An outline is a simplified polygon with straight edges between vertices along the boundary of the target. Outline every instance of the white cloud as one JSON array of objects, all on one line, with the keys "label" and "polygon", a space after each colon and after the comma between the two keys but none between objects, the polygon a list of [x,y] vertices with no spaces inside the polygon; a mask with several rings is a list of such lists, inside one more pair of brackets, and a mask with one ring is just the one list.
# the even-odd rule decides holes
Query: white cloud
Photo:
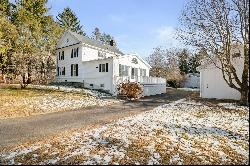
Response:
[{"label": "white cloud", "polygon": [[171,47],[184,47],[182,43],[180,41],[176,39],[176,29],[174,27],[170,26],[164,26],[162,27],[161,27],[155,30],[154,33],[155,39],[154,44],[170,48]]}]

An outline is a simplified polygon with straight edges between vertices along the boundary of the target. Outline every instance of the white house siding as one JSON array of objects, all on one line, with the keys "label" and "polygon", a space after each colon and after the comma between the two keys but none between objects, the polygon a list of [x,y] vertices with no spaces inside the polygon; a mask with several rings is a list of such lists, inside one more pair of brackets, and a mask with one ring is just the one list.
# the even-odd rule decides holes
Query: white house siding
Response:
[{"label": "white house siding", "polygon": [[[113,89],[112,85],[113,65],[112,58],[108,58],[110,59],[98,60],[90,61],[86,62],[82,62],[82,67],[84,78],[84,86],[88,88],[98,89],[102,89],[107,90],[112,93],[113,93],[112,89]],[[108,72],[99,72],[99,64],[105,64],[108,63]],[[101,84],[104,84],[104,87],[101,87]],[[93,84],[93,87],[90,86],[90,84]]]},{"label": "white house siding", "polygon": [[[118,85],[117,78],[119,78],[119,64],[129,66],[128,71],[128,75],[131,79],[131,70],[133,68],[137,68],[146,69],[146,76],[149,76],[149,67],[145,65],[142,61],[137,58],[137,56],[129,55],[124,55],[119,57],[113,58],[113,76],[114,78],[112,83],[113,87],[113,90],[114,94],[117,94],[117,87]],[[132,63],[132,59],[135,58],[138,60],[138,64]],[[140,71],[138,71],[138,75],[140,75]],[[129,81],[137,81],[132,79]]]},{"label": "white house siding", "polygon": [[[119,78],[119,64],[129,66],[128,72],[129,78],[130,76],[130,81],[139,81],[140,83],[140,79],[138,80],[139,79],[135,77],[135,79],[131,79],[131,69],[134,68],[142,69],[146,69],[146,77],[149,77],[149,73],[150,67],[147,65],[142,61],[135,55],[126,55],[116,58],[113,59],[114,69],[114,77],[117,77]],[[166,82],[164,83],[157,83],[143,84],[142,82],[143,88],[143,96],[147,96],[159,94],[164,93],[166,93]],[[114,78],[113,83],[113,84],[115,91],[113,92],[117,93],[116,89],[117,85],[117,80],[118,79]],[[138,62],[137,64],[133,63],[131,59],[136,58]],[[139,70],[138,73],[138,77],[141,77],[140,72]],[[126,79],[126,76],[125,77]]]},{"label": "white house siding", "polygon": [[[57,50],[57,67],[61,68],[64,67],[65,67],[65,75],[61,75],[57,76],[57,77],[56,81],[61,82],[65,82],[66,79],[68,83],[69,82],[82,82],[82,80],[84,76],[83,71],[83,67],[81,64],[81,56],[82,48],[80,44],[76,44],[78,45],[75,45],[67,47],[60,49]],[[71,76],[71,64],[78,64],[78,76]],[[79,50],[79,52],[78,57],[75,57],[71,58],[71,50],[75,48],[78,48]],[[62,55],[62,51],[64,51],[64,60],[59,60],[58,56],[60,51]]]},{"label": "white house siding", "polygon": [[[82,44],[83,48],[82,57],[82,61],[88,61],[100,59],[104,59],[110,57],[116,56],[115,53],[113,53],[109,51],[102,49],[92,46],[86,44]],[[106,56],[102,57],[98,56],[98,52],[100,52],[104,54]]]},{"label": "white house siding", "polygon": [[57,45],[57,48],[60,48],[76,44],[80,42],[78,39],[69,33],[68,32],[64,34],[63,35]]},{"label": "white house siding", "polygon": [[[120,64],[124,65],[129,66],[129,70],[128,72],[130,76],[131,74],[131,68],[137,68],[146,69],[146,76],[149,76],[149,69],[151,69],[147,65],[137,58],[137,56],[133,55],[125,55],[123,56],[119,56],[121,57],[114,58],[114,76],[119,76],[119,64]],[[132,63],[132,59],[135,58],[138,60],[138,64]],[[140,72],[138,72],[139,74],[140,77]]]},{"label": "white house siding", "polygon": [[[223,78],[222,71],[214,66],[215,65],[209,65],[204,68],[200,69],[200,96],[203,98],[209,98],[226,99],[230,99],[239,100],[240,98],[240,93],[236,90],[232,88],[230,88]],[[243,69],[242,64],[242,60],[244,59],[239,58],[235,58],[234,65],[236,69],[238,77],[241,81],[241,74]]]}]

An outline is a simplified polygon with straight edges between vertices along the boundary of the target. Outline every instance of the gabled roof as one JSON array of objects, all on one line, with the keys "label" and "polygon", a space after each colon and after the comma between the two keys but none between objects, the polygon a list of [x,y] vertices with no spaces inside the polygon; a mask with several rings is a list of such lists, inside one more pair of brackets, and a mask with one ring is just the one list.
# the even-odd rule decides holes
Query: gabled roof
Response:
[{"label": "gabled roof", "polygon": [[152,68],[148,63],[147,61],[146,61],[137,54],[130,54],[126,55],[123,56],[135,56],[140,60],[147,66],[150,68]]},{"label": "gabled roof", "polygon": [[118,49],[116,47],[105,44],[102,43],[102,42],[92,39],[90,39],[90,38],[76,33],[69,30],[65,31],[68,32],[78,39],[80,42],[93,46],[103,49],[114,52],[118,54],[124,55],[124,53],[123,53]]}]

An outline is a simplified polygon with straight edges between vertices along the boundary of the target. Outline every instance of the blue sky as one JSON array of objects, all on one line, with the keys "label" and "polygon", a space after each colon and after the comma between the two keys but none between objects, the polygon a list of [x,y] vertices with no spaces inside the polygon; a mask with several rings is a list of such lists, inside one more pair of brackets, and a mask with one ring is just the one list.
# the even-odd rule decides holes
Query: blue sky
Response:
[{"label": "blue sky", "polygon": [[111,35],[116,39],[119,49],[125,53],[138,53],[143,57],[147,57],[152,52],[153,48],[158,46],[169,47],[177,47],[182,45],[174,38],[174,31],[178,24],[178,19],[185,4],[185,0],[113,0],[49,0],[48,7],[51,7],[50,14],[57,16],[59,12],[62,12],[65,7],[70,7],[75,12],[81,23],[85,32],[90,36],[96,26],[102,31]]}]

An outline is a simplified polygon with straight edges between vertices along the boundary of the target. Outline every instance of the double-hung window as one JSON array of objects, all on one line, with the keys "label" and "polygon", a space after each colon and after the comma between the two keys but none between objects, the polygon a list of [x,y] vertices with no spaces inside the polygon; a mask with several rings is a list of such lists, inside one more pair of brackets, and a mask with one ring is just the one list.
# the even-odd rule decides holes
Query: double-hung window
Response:
[{"label": "double-hung window", "polygon": [[78,64],[71,64],[71,76],[78,76]]},{"label": "double-hung window", "polygon": [[129,66],[119,64],[119,76],[128,76],[128,74]]},{"label": "double-hung window", "polygon": [[104,63],[106,64],[99,64],[99,72],[108,72],[108,63]]},{"label": "double-hung window", "polygon": [[59,60],[61,60],[61,52],[59,52],[58,57]]},{"label": "double-hung window", "polygon": [[140,76],[142,76],[142,77],[146,76],[146,69],[140,69]]},{"label": "double-hung window", "polygon": [[61,60],[64,60],[64,51],[62,51]]},{"label": "double-hung window", "polygon": [[131,78],[134,79],[135,73],[135,68],[132,68],[131,71]]},{"label": "double-hung window", "polygon": [[64,75],[65,75],[66,72],[64,71],[66,71],[65,68],[66,67],[57,67],[57,76]]},{"label": "double-hung window", "polygon": [[63,67],[62,70],[62,75],[65,75],[65,67]]},{"label": "double-hung window", "polygon": [[138,76],[138,68],[132,68],[131,71],[131,78],[134,79],[136,77],[134,76]]},{"label": "double-hung window", "polygon": [[58,57],[59,60],[64,60],[64,51],[61,52],[63,53],[59,52]]},{"label": "double-hung window", "polygon": [[79,48],[78,47],[71,50],[71,58],[78,57],[79,53]]},{"label": "double-hung window", "polygon": [[57,67],[57,76],[61,75],[60,74],[60,67]]}]

